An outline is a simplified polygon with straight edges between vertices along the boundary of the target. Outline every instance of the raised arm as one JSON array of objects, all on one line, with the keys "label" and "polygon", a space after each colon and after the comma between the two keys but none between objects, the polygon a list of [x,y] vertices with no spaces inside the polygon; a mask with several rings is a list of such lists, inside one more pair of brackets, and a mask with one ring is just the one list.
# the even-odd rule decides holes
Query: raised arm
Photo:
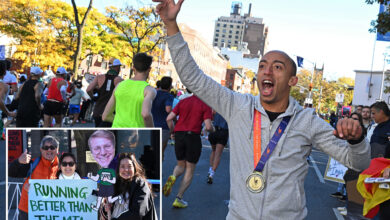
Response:
[{"label": "raised arm", "polygon": [[223,86],[215,81],[210,77],[204,74],[202,70],[198,66],[192,57],[187,44],[179,32],[179,30],[176,19],[178,13],[183,2],[183,0],[179,0],[176,5],[173,0],[152,0],[159,3],[157,6],[157,11],[164,23],[167,29],[167,40],[173,62],[182,83],[203,101],[222,115],[226,120],[230,119],[234,112],[241,109],[246,109],[248,108],[247,104],[250,103],[250,96],[236,93]]}]

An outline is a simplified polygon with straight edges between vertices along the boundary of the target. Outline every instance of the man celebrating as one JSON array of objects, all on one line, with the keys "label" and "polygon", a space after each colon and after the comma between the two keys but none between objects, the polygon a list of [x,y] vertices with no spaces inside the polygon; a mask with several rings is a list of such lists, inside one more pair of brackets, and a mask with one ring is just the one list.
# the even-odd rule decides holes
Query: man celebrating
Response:
[{"label": "man celebrating", "polygon": [[167,28],[167,39],[172,59],[182,82],[207,104],[221,114],[229,124],[230,147],[230,197],[228,219],[304,219],[307,213],[304,189],[304,180],[308,171],[308,165],[305,158],[310,154],[313,145],[345,165],[359,171],[367,168],[370,162],[370,150],[368,144],[362,135],[362,129],[358,121],[348,118],[339,120],[335,130],[327,123],[315,115],[313,109],[304,109],[289,95],[291,87],[297,84],[296,69],[296,64],[287,54],[281,51],[271,51],[265,54],[259,63],[257,77],[257,84],[261,94],[256,97],[249,94],[240,94],[232,91],[222,86],[203,73],[195,63],[177,25],[176,17],[184,0],[179,0],[177,4],[171,0],[152,0],[160,3],[157,7],[157,11]]},{"label": "man celebrating", "polygon": [[133,78],[121,82],[114,91],[103,113],[103,121],[112,121],[114,110],[115,114],[112,127],[120,128],[121,127],[154,127],[152,114],[151,113],[152,103],[156,95],[155,89],[149,85],[146,81],[149,75],[153,58],[144,53],[139,53],[134,56],[133,61],[133,70],[135,74]]},{"label": "man celebrating", "polygon": [[110,65],[110,69],[106,74],[102,75],[97,75],[87,88],[86,91],[92,98],[95,88],[98,94],[98,98],[96,102],[94,107],[93,116],[95,123],[95,127],[111,127],[111,123],[102,123],[102,115],[107,104],[113,92],[115,87],[124,79],[118,76],[120,72],[121,64],[120,60],[116,59]]},{"label": "man celebrating", "polygon": [[27,148],[21,156],[10,164],[8,172],[10,177],[22,178],[26,178],[22,188],[21,198],[19,204],[19,220],[28,220],[28,201],[29,179],[57,179],[56,174],[58,170],[58,152],[59,142],[53,137],[48,135],[43,137],[40,145],[41,157],[31,161],[31,155],[27,153]]}]

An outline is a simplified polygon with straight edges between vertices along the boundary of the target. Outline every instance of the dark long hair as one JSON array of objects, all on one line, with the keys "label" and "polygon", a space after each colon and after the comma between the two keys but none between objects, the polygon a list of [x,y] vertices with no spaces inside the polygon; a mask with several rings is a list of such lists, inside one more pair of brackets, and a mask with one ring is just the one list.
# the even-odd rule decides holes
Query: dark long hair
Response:
[{"label": "dark long hair", "polygon": [[78,173],[77,167],[77,163],[76,158],[74,155],[74,154],[68,152],[64,152],[64,154],[63,152],[59,159],[59,163],[58,166],[59,166],[58,170],[56,174],[57,179],[58,179],[60,174],[61,174],[61,166],[62,166],[61,164],[64,158],[67,157],[71,157],[75,163],[76,168],[75,171],[76,172]]},{"label": "dark long hair", "polygon": [[[148,183],[149,190],[151,187],[147,181],[145,174],[144,168],[142,166],[136,159],[134,154],[132,153],[120,153],[119,156],[117,165],[116,170],[116,178],[117,176],[115,187],[115,195],[122,195],[125,199],[125,195],[128,191],[130,195],[131,186],[130,188],[132,182],[134,181],[138,181],[143,180],[147,185]],[[132,161],[134,169],[134,175],[128,180],[122,178],[119,173],[120,165],[122,159],[129,159]]]}]

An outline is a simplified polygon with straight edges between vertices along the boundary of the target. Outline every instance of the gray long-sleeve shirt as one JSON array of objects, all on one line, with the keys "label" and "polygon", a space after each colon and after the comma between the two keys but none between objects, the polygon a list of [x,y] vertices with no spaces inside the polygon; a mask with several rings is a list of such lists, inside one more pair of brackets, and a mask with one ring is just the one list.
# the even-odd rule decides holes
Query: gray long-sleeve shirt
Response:
[{"label": "gray long-sleeve shirt", "polygon": [[[179,33],[167,39],[171,55],[177,71],[183,84],[207,104],[222,115],[227,121],[229,125],[230,149],[230,195],[229,212],[226,219],[264,219],[268,220],[277,219],[304,219],[307,214],[304,186],[304,181],[309,167],[305,158],[310,154],[313,145],[318,149],[326,153],[348,167],[357,170],[362,170],[368,167],[370,162],[370,150],[368,142],[365,140],[358,144],[351,145],[346,141],[336,138],[333,134],[333,128],[327,123],[315,115],[312,109],[304,109],[290,96],[288,109],[271,123],[265,111],[260,103],[260,97],[234,92],[222,86],[206,75],[198,67],[191,55],[186,42],[182,39],[182,35]],[[254,108],[261,113],[261,143],[263,152],[269,141],[284,116],[292,116],[290,122],[262,172],[266,180],[266,185],[262,193],[250,193],[246,187],[246,178],[254,171],[253,150],[253,124]]]}]

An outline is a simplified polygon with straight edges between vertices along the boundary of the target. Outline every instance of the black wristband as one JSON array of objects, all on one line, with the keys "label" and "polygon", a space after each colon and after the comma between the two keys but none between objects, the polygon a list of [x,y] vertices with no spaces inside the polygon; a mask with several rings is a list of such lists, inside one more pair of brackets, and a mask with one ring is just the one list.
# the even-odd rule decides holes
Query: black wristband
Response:
[{"label": "black wristband", "polygon": [[352,145],[358,144],[362,142],[364,140],[365,136],[362,134],[360,138],[357,140],[348,140],[348,143]]}]

